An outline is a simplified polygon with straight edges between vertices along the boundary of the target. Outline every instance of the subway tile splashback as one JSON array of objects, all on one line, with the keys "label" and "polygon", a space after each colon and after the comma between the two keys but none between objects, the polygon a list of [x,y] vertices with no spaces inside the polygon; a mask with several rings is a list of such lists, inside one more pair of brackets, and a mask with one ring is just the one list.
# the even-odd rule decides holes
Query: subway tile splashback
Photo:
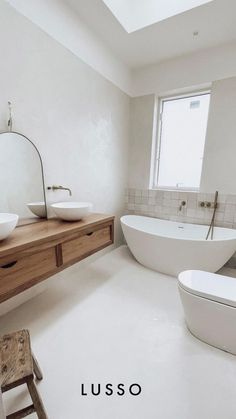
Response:
[{"label": "subway tile splashback", "polygon": [[[144,215],[168,220],[198,224],[209,224],[213,213],[213,209],[203,208],[199,206],[199,201],[214,201],[214,193],[200,193],[194,192],[172,191],[150,190],[127,188],[125,198],[126,212],[132,214]],[[236,195],[227,195],[219,193],[218,198],[218,207],[216,212],[215,223],[216,226],[232,228],[236,228]],[[180,209],[181,201],[186,201],[186,205]]]}]

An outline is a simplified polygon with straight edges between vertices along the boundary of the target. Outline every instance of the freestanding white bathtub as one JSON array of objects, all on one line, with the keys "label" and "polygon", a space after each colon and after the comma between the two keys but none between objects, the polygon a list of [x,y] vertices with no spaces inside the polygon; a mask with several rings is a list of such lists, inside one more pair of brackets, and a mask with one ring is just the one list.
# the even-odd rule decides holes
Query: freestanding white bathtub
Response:
[{"label": "freestanding white bathtub", "polygon": [[215,272],[219,270],[236,251],[236,230],[232,229],[215,227],[214,232],[213,240],[205,240],[208,228],[208,226],[181,223],[142,216],[132,215],[121,216],[122,229],[129,248],[132,253],[138,262],[149,268],[169,275],[176,276],[181,272],[187,270],[201,270],[211,272]]}]

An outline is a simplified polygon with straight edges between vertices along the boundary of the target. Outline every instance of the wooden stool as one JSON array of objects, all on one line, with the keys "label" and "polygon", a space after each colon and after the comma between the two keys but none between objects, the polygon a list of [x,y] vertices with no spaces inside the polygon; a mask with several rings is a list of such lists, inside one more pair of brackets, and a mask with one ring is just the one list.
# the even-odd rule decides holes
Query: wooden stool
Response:
[{"label": "wooden stool", "polygon": [[33,404],[5,417],[8,419],[20,419],[36,411],[39,419],[48,419],[41,399],[34,382],[34,374],[39,381],[43,378],[42,373],[36,360],[31,351],[29,330],[22,330],[17,332],[5,335],[0,339],[0,362],[1,374],[0,378],[1,390],[1,394],[11,389],[23,384],[27,385]]}]

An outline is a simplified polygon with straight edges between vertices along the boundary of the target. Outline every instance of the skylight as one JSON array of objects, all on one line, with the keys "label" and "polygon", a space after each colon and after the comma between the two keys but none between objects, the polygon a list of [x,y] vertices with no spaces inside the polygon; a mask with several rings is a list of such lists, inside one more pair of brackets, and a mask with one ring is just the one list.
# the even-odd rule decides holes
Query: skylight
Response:
[{"label": "skylight", "polygon": [[213,0],[103,0],[103,1],[128,33],[130,33],[145,27],[181,13],[204,4],[211,2]]}]

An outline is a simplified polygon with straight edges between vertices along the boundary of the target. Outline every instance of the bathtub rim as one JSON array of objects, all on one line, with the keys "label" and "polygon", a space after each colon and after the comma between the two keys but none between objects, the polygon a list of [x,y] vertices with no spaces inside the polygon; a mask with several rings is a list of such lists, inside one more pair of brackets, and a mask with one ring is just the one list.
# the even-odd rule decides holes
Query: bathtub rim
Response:
[{"label": "bathtub rim", "polygon": [[224,227],[219,227],[217,226],[213,228],[220,230],[233,231],[235,232],[235,237],[221,238],[210,240],[203,239],[199,238],[177,237],[176,237],[165,235],[158,233],[151,233],[139,228],[133,226],[125,222],[124,219],[128,217],[147,218],[147,219],[156,220],[173,224],[184,225],[192,226],[196,228],[197,226],[204,227],[209,227],[209,225],[199,224],[188,223],[169,220],[164,219],[156,217],[151,217],[144,215],[128,214],[120,217],[120,223],[138,232],[140,232],[152,237],[160,237],[165,239],[169,239],[183,241],[200,242],[209,243],[207,244],[212,243],[227,241],[232,241],[236,240],[236,229]]}]

